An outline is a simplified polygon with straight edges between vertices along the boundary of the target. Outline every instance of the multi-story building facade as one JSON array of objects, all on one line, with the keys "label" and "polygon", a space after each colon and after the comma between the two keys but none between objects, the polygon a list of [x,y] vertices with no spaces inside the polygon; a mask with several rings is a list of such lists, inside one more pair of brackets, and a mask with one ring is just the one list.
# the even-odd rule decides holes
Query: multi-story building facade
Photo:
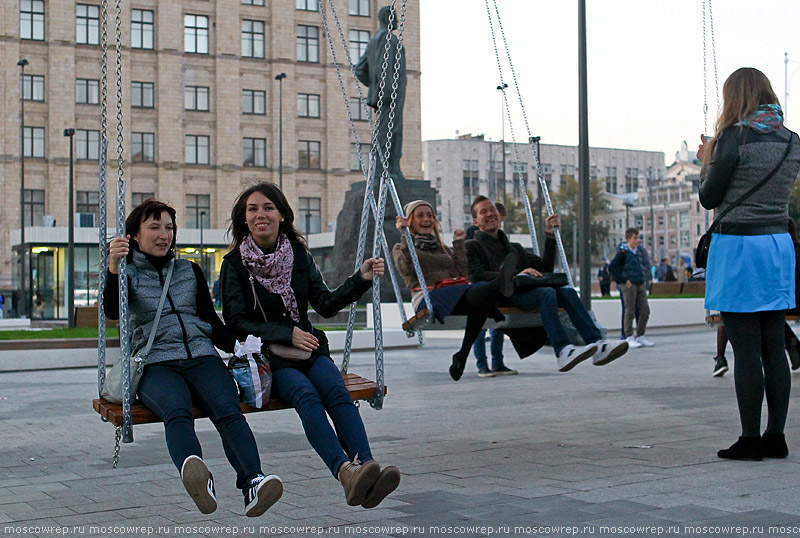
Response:
[{"label": "multi-story building facade", "polygon": [[[180,256],[201,262],[210,281],[214,281],[228,243],[224,233],[234,199],[246,185],[265,180],[280,183],[295,211],[296,224],[306,235],[331,231],[350,184],[363,178],[354,155],[355,145],[320,11],[325,8],[361,143],[370,142],[368,117],[359,110],[357,83],[353,80],[327,0],[135,0],[124,5],[122,16],[122,87],[123,147],[128,208],[151,196],[168,202],[178,210]],[[65,128],[75,128],[76,274],[76,304],[86,304],[93,296],[97,275],[98,158],[100,133],[102,9],[99,0],[19,0],[0,3],[0,47],[5,67],[0,78],[0,177],[3,185],[0,218],[0,289],[6,297],[20,286],[20,253],[30,251],[29,273],[41,317],[65,318],[65,249],[67,240],[69,140],[62,135]],[[408,179],[421,179],[418,0],[409,0],[404,31],[408,72],[403,169]],[[332,0],[354,62],[377,29],[378,0]],[[115,181],[117,174],[114,12],[109,13],[108,105],[109,109],[109,217],[113,228]],[[24,194],[20,192],[21,107],[24,111]],[[25,221],[25,245],[21,245],[20,220]],[[28,60],[22,81],[18,59]]]},{"label": "multi-story building facade", "polygon": [[[475,196],[481,194],[499,200],[505,196],[520,199],[519,176],[529,181],[529,190],[536,196],[536,171],[532,151],[538,151],[543,177],[551,192],[556,192],[564,180],[576,177],[578,169],[578,147],[572,146],[541,144],[534,150],[527,144],[517,144],[486,141],[483,136],[462,135],[456,139],[423,141],[424,175],[438,191],[437,210],[445,231],[470,225],[472,221],[469,208]],[[664,175],[664,154],[660,152],[604,148],[590,148],[591,177],[601,181],[606,192],[615,195],[637,195],[647,169]]]}]

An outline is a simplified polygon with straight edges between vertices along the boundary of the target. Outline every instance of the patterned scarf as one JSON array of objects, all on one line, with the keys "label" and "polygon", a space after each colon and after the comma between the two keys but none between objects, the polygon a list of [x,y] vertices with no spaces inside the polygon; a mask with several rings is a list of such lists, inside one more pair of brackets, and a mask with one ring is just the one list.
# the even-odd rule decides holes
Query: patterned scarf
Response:
[{"label": "patterned scarf", "polygon": [[779,105],[770,104],[760,105],[758,109],[739,122],[734,125],[748,127],[760,133],[770,133],[779,130],[783,125],[783,113]]},{"label": "patterned scarf", "polygon": [[291,245],[286,235],[281,233],[278,238],[275,251],[269,254],[263,253],[253,239],[251,234],[246,237],[239,247],[243,263],[254,278],[269,292],[279,294],[283,303],[292,320],[298,323],[300,322],[298,307],[294,292],[291,287],[291,277],[294,259]]},{"label": "patterned scarf", "polygon": [[412,233],[412,237],[415,248],[418,250],[426,251],[435,250],[439,248],[439,242],[436,236],[432,234],[418,234]]}]

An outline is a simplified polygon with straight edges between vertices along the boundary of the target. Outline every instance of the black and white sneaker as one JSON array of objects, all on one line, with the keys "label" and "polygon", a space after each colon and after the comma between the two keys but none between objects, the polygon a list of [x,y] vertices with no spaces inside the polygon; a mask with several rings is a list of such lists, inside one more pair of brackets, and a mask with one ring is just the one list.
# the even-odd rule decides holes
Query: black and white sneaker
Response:
[{"label": "black and white sneaker", "polygon": [[724,375],[729,369],[727,361],[724,356],[718,356],[714,358],[715,362],[715,366],[713,372],[713,377],[720,377]]},{"label": "black and white sneaker", "polygon": [[259,475],[252,479],[249,484],[243,488],[245,511],[246,516],[251,517],[256,517],[261,515],[280,499],[283,491],[282,480],[276,475]]},{"label": "black and white sneaker", "polygon": [[557,360],[558,370],[561,372],[569,371],[581,362],[593,356],[599,350],[595,343],[579,347],[570,344],[564,347],[557,355]]},{"label": "black and white sneaker", "polygon": [[206,465],[200,457],[193,455],[186,458],[181,469],[181,478],[185,488],[200,511],[204,514],[209,514],[214,512],[217,507],[213,478]]}]

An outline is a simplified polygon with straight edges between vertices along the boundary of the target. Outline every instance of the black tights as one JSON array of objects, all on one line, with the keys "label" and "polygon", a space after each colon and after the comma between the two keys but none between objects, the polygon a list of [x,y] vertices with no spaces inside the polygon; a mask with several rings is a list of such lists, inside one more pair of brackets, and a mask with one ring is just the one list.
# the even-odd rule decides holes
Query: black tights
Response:
[{"label": "black tights", "polygon": [[760,424],[762,403],[766,392],[768,415],[768,422],[765,432],[772,434],[783,434],[789,405],[791,377],[784,349],[784,333],[785,311],[765,311],[752,313],[721,313],[734,354],[735,363],[734,367],[735,387],[742,428],[742,437],[760,437]]},{"label": "black tights", "polygon": [[472,346],[490,314],[495,307],[499,298],[499,278],[485,284],[469,286],[453,310],[453,314],[467,314],[466,324],[461,347],[456,355],[465,359],[469,354]]}]

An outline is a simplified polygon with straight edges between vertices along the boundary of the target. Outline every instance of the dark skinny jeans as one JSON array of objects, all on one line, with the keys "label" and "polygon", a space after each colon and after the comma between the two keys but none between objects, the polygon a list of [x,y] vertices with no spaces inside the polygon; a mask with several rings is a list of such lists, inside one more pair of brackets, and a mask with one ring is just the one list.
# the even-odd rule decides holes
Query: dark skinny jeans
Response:
[{"label": "dark skinny jeans", "polygon": [[202,450],[194,428],[193,402],[205,411],[220,434],[225,454],[237,474],[236,487],[241,489],[255,476],[261,473],[260,459],[254,436],[240,409],[237,389],[231,375],[219,357],[207,356],[190,359],[176,360],[154,363],[145,367],[137,394],[143,403],[163,420],[167,447],[172,460],[179,472],[187,456],[194,455],[202,458]]},{"label": "dark skinny jeans", "polygon": [[[352,400],[340,372],[330,357],[318,355],[307,369],[288,367],[278,369],[273,372],[273,391],[276,396],[295,409],[301,420],[307,439],[328,467],[334,477],[338,477],[339,467],[357,456],[362,463],[373,459],[364,426],[358,410]],[[328,420],[328,414],[333,422],[333,428]]]}]

